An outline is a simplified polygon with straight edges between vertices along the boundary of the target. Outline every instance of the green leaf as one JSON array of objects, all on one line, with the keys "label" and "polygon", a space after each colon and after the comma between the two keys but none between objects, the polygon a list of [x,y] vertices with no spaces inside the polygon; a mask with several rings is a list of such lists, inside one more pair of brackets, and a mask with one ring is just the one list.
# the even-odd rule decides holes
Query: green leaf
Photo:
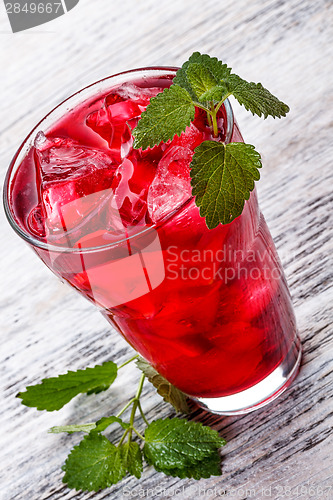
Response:
[{"label": "green leaf", "polygon": [[252,145],[241,143],[230,143],[226,145],[215,141],[205,141],[195,149],[191,165],[191,177],[192,193],[195,197],[196,204],[200,209],[200,215],[206,218],[206,225],[211,229],[215,227],[220,223],[225,224],[229,223],[241,214],[245,200],[249,199],[250,191],[254,189],[254,181],[260,178],[258,169],[261,168],[261,160],[259,154]]},{"label": "green leaf", "polygon": [[244,80],[237,75],[232,73],[230,68],[219,60],[206,54],[202,54],[195,52],[182,66],[177,72],[173,82],[186,89],[194,101],[204,102],[207,101],[220,101],[232,94],[243,105],[254,114],[267,118],[267,116],[280,117],[285,116],[289,110],[289,107],[272,94],[260,83],[248,82]]},{"label": "green leaf", "polygon": [[265,119],[269,116],[280,118],[288,113],[289,109],[288,105],[282,102],[259,83],[248,82],[233,74],[228,77],[228,78],[226,83],[229,91],[238,101],[242,105],[248,110],[260,117],[263,115]]},{"label": "green leaf", "polygon": [[142,457],[142,453],[139,444],[136,442],[131,441],[121,445],[123,461],[126,468],[129,473],[134,476],[138,479],[141,477],[143,469]]},{"label": "green leaf", "polygon": [[39,410],[55,411],[60,409],[79,393],[90,393],[108,389],[115,379],[117,375],[117,365],[111,361],[89,368],[75,372],[70,371],[66,374],[42,380],[41,384],[27,387],[25,392],[20,393],[16,396],[22,399],[22,404],[31,407],[35,407]]},{"label": "green leaf", "polygon": [[186,89],[194,100],[199,99],[191,85],[188,79],[187,70],[190,64],[198,64],[208,70],[213,76],[216,82],[221,82],[229,76],[231,69],[227,67],[227,65],[223,63],[215,57],[211,57],[206,54],[202,54],[196,51],[182,66],[177,72],[175,78],[173,79],[173,83],[177,84]]},{"label": "green leaf", "polygon": [[60,433],[65,432],[69,434],[71,434],[77,432],[86,432],[88,433],[94,429],[95,429],[96,425],[95,423],[87,423],[85,424],[70,425],[64,426],[55,426],[49,429],[48,433]]},{"label": "green leaf", "polygon": [[86,433],[95,432],[99,432],[99,433],[103,431],[113,423],[116,422],[120,424],[125,431],[131,424],[123,422],[119,417],[113,416],[108,417],[104,417],[95,423],[78,424],[63,426],[57,426],[50,428],[48,432],[53,433],[59,433],[66,432],[70,434],[77,432],[88,432]]},{"label": "green leaf", "polygon": [[191,422],[186,420],[176,419],[160,419],[153,422],[146,428],[145,435],[145,444],[143,450],[147,462],[158,470],[183,469],[191,466],[198,462],[202,461],[209,456],[220,447],[224,445],[225,441],[219,437],[218,433],[214,430],[197,422]]},{"label": "green leaf", "polygon": [[200,99],[203,95],[217,86],[218,82],[213,75],[209,69],[202,65],[198,63],[192,63],[187,66],[186,71],[186,75],[188,82],[193,90],[196,96]]},{"label": "green leaf", "polygon": [[124,430],[128,429],[131,425],[129,423],[123,422],[121,418],[115,416],[112,416],[108,417],[104,417],[97,421],[95,427],[92,431],[93,432],[102,432],[114,422],[119,423]]},{"label": "green leaf", "polygon": [[208,478],[212,476],[218,476],[222,475],[221,463],[221,459],[217,450],[203,460],[192,465],[184,468],[179,468],[159,470],[159,472],[163,472],[167,475],[178,477],[182,479],[187,478],[192,478],[198,480],[204,478]]},{"label": "green leaf", "polygon": [[200,102],[213,101],[224,101],[230,94],[227,86],[223,83],[220,84],[215,86],[205,92],[200,96],[199,100]]},{"label": "green leaf", "polygon": [[63,467],[65,474],[62,481],[67,484],[69,488],[75,488],[76,490],[93,491],[98,491],[118,482],[126,475],[126,468],[122,456],[122,450],[114,445],[103,435],[96,433],[92,433],[87,436],[76,446],[73,449],[69,455]]},{"label": "green leaf", "polygon": [[135,139],[133,147],[145,149],[151,147],[163,141],[165,142],[172,138],[176,135],[180,136],[183,131],[189,126],[195,115],[195,107],[190,96],[186,90],[177,85],[173,85],[169,88],[165,88],[163,92],[150,99],[150,103],[147,107],[146,111],[142,113],[141,117],[136,127],[133,132]]},{"label": "green leaf", "polygon": [[169,382],[154,369],[147,361],[140,357],[136,362],[138,367],[145,375],[157,390],[158,394],[163,397],[164,401],[170,403],[177,411],[185,413],[189,413],[189,409],[186,400],[186,395],[181,391],[174,386]]}]

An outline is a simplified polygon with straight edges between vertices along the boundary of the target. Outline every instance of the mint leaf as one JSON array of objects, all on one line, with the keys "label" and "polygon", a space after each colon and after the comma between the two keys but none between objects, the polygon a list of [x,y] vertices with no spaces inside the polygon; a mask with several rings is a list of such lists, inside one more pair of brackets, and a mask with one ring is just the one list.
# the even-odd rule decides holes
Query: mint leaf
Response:
[{"label": "mint leaf", "polygon": [[60,409],[79,393],[86,393],[99,392],[107,389],[113,382],[117,375],[117,365],[110,361],[97,366],[74,372],[70,371],[66,374],[42,380],[41,384],[27,387],[25,392],[21,392],[16,396],[22,399],[22,404],[31,407],[35,407],[39,410],[55,411]]},{"label": "mint leaf", "polygon": [[77,432],[85,432],[89,433],[91,430],[95,429],[96,425],[95,423],[87,423],[85,424],[81,424],[62,426],[55,426],[51,428],[50,428],[48,432],[53,433],[60,433],[65,432],[69,434],[71,434]]},{"label": "mint leaf", "polygon": [[188,79],[187,70],[190,64],[198,64],[210,71],[214,78],[216,82],[220,82],[227,78],[230,74],[231,70],[227,65],[223,63],[215,57],[211,57],[206,54],[200,54],[199,52],[195,52],[182,66],[178,71],[173,81],[174,84],[177,84],[186,89],[194,100],[198,100],[199,96],[195,92],[190,83]]},{"label": "mint leaf", "polygon": [[217,81],[209,69],[202,65],[198,63],[192,63],[187,66],[186,70],[186,74],[187,80],[189,84],[193,90],[196,96],[200,99],[204,94],[216,87],[218,83]]},{"label": "mint leaf", "polygon": [[204,102],[205,101],[219,101],[224,100],[231,94],[243,105],[254,114],[267,118],[268,116],[279,117],[285,116],[289,110],[289,107],[272,94],[260,83],[248,82],[244,80],[237,75],[231,73],[231,69],[225,64],[218,60],[217,58],[195,52],[183,65],[181,69],[178,70],[173,82],[186,89],[194,101]]},{"label": "mint leaf", "polygon": [[147,361],[140,357],[136,362],[138,367],[145,375],[152,384],[157,390],[158,394],[163,397],[164,401],[170,403],[177,411],[185,413],[189,413],[189,409],[186,400],[186,395],[174,386],[169,382],[154,369]]},{"label": "mint leaf", "polygon": [[116,422],[120,424],[125,431],[131,424],[123,422],[119,417],[113,416],[109,417],[104,417],[95,423],[76,424],[72,425],[62,426],[57,426],[50,428],[48,432],[53,433],[60,433],[65,432],[71,434],[77,432],[88,432],[86,433],[95,432],[99,432],[99,433],[103,431],[113,423]]},{"label": "mint leaf", "polygon": [[159,472],[163,472],[167,475],[178,477],[182,479],[187,478],[192,478],[198,480],[204,478],[208,478],[212,476],[218,476],[222,475],[221,463],[221,459],[217,450],[203,460],[194,464],[194,465],[183,468],[178,468],[159,470]]},{"label": "mint leaf", "polygon": [[245,200],[249,199],[250,192],[254,187],[254,180],[258,180],[260,176],[258,169],[262,167],[259,154],[252,145],[241,143],[230,143],[226,145],[215,141],[205,141],[195,149],[191,165],[191,177],[192,193],[195,197],[196,204],[200,209],[200,215],[206,217],[206,225],[211,229],[215,227],[220,223],[225,224],[229,223],[241,214]]},{"label": "mint leaf", "polygon": [[119,423],[124,430],[128,429],[130,425],[129,423],[123,422],[121,418],[115,416],[112,416],[108,417],[104,417],[97,421],[93,430],[91,431],[96,432],[102,432],[114,422]]},{"label": "mint leaf", "polygon": [[223,83],[220,84],[215,86],[210,89],[206,90],[200,97],[199,100],[200,102],[209,101],[216,101],[218,102],[222,100],[223,102],[230,94],[227,85]]},{"label": "mint leaf", "polygon": [[263,87],[261,83],[248,82],[233,74],[228,77],[226,84],[228,89],[228,90],[238,101],[242,105],[248,110],[260,117],[263,115],[265,119],[269,116],[280,118],[288,113],[289,107],[272,94],[265,88]]},{"label": "mint leaf", "polygon": [[189,126],[195,115],[195,107],[190,96],[186,90],[177,85],[173,85],[152,98],[145,112],[143,112],[136,127],[133,132],[135,138],[133,147],[145,149],[153,146],[163,141],[165,142],[172,138],[176,135],[180,136],[183,131]]},{"label": "mint leaf", "polygon": [[122,449],[117,447],[101,434],[93,433],[85,437],[78,445],[74,447],[67,459],[62,469],[66,472],[62,482],[67,483],[68,487],[86,491],[98,491],[118,482],[126,475],[126,468],[122,456]]},{"label": "mint leaf", "polygon": [[148,463],[161,471],[173,469],[183,469],[203,460],[226,443],[220,438],[217,432],[209,427],[204,426],[200,423],[177,419],[160,419],[153,422],[146,428],[145,435],[145,444],[143,449],[145,457]]},{"label": "mint leaf", "polygon": [[142,453],[139,444],[136,442],[131,441],[121,445],[122,451],[122,456],[123,462],[127,470],[130,474],[134,476],[138,479],[141,477],[143,469],[142,457]]}]

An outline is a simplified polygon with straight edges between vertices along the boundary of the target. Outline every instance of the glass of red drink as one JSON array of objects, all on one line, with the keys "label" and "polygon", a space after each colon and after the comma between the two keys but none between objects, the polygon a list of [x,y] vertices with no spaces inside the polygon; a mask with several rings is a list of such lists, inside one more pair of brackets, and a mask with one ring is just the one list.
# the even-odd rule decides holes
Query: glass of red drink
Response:
[{"label": "glass of red drink", "polygon": [[[259,208],[255,189],[246,203],[242,214],[232,222],[209,230],[191,195],[189,168],[194,149],[204,140],[212,138],[204,111],[198,109],[193,123],[182,135],[145,151],[133,149],[132,131],[151,97],[171,85],[176,68],[145,68],[115,75],[89,86],[60,104],[37,125],[21,145],[10,166],[5,183],[4,200],[6,214],[12,226],[54,273],[95,304],[118,331],[158,372],[206,409],[223,414],[247,413],[268,403],[285,390],[297,374],[300,363],[301,351],[290,295],[272,238]],[[227,100],[219,112],[219,140],[226,142],[243,141]]]}]

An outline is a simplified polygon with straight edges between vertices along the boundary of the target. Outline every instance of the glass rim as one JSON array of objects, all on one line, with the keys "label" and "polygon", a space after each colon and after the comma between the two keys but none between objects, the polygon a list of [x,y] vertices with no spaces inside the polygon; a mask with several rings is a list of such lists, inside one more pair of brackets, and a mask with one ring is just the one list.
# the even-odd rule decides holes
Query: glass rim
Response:
[{"label": "glass rim", "polygon": [[[30,234],[21,227],[19,225],[11,210],[9,201],[12,176],[16,171],[25,156],[19,158],[22,152],[37,132],[41,124],[48,119],[60,108],[70,101],[93,88],[110,81],[110,91],[113,87],[111,81],[127,75],[131,75],[135,76],[149,72],[156,72],[156,75],[163,76],[175,75],[179,68],[170,66],[154,66],[150,67],[144,67],[123,71],[106,77],[96,81],[82,88],[62,101],[54,107],[42,118],[38,122],[32,129],[21,143],[11,161],[5,176],[3,192],[3,200],[4,210],[9,223],[13,229],[21,238],[34,247],[54,252],[63,253],[63,252],[74,253],[87,253],[110,249],[126,241],[132,240],[163,225],[184,208],[194,197],[191,195],[179,206],[168,213],[158,221],[134,234],[126,237],[121,237],[119,240],[94,247],[80,248],[69,247],[41,241]],[[230,143],[234,127],[234,117],[232,108],[228,98],[223,103],[227,118],[226,143]],[[81,103],[95,96],[90,94],[81,100]],[[59,116],[65,116],[66,111],[64,109],[64,113]],[[125,83],[126,79],[117,83]],[[107,87],[102,90],[107,90]]]}]

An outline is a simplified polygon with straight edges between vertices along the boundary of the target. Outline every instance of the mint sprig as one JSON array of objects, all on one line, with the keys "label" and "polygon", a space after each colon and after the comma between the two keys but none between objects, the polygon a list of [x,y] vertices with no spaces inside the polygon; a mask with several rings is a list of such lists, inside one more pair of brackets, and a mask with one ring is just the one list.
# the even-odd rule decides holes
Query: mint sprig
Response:
[{"label": "mint sprig", "polygon": [[[97,388],[110,386],[115,379],[119,369],[135,359],[142,373],[136,394],[117,414],[102,418],[95,422],[52,427],[49,432],[56,434],[62,432],[69,434],[76,432],[86,433],[81,442],[72,449],[62,468],[64,472],[63,482],[70,488],[88,491],[98,491],[117,483],[129,474],[139,479],[143,471],[143,458],[158,471],[174,477],[200,479],[222,474],[218,449],[226,443],[216,431],[197,422],[174,418],[159,419],[149,423],[144,413],[140,400],[145,378],[150,380],[164,399],[174,405],[177,411],[189,412],[185,395],[173,386],[143,359],[136,355],[118,367],[112,361],[94,367],[43,380],[41,384],[29,386],[25,392],[19,394],[23,404],[52,411],[61,407],[79,392],[91,393]],[[118,442],[113,442],[109,429],[114,424],[124,430]],[[136,422],[137,410],[141,416],[144,430],[138,430]],[[123,416],[130,408],[128,422]]]},{"label": "mint sprig", "polygon": [[[241,105],[254,114],[265,118],[269,116],[281,118],[288,113],[289,107],[272,94],[260,83],[248,82],[232,72],[230,68],[217,58],[195,52],[182,66],[177,72],[169,89],[166,89],[151,100],[133,132],[135,138],[133,147],[145,149],[169,140],[185,131],[194,117],[196,106],[207,112],[207,122],[210,126],[213,139],[202,144],[195,149],[190,167],[192,192],[201,215],[205,217],[208,228],[212,229],[221,223],[228,224],[241,214],[245,202],[254,188],[254,181],[260,179],[257,169],[261,167],[260,156],[253,146],[248,144],[238,147],[238,143],[225,144],[218,140],[219,134],[217,114],[222,105],[229,96],[234,96]],[[215,146],[218,142],[221,146],[215,156],[211,154]],[[209,167],[209,172],[203,172],[204,167]],[[215,145],[210,147],[209,143]]]}]

